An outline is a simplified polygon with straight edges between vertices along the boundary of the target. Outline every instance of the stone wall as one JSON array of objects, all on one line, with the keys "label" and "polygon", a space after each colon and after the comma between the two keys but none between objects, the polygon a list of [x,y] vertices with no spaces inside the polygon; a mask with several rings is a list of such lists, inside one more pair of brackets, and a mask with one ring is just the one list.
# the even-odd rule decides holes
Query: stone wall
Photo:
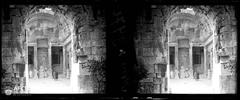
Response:
[{"label": "stone wall", "polygon": [[[166,73],[167,62],[167,35],[165,31],[164,30],[164,18],[160,8],[152,9],[151,9],[149,5],[142,13],[139,17],[138,16],[136,28],[137,26],[137,31],[135,37],[135,43],[136,55],[138,63],[143,65],[148,71],[148,75],[147,78],[142,80],[141,82],[142,86],[140,90],[141,93],[162,93],[166,91],[166,83],[167,77],[166,79],[166,74],[165,75],[162,73]],[[162,74],[164,75],[159,75]]]},{"label": "stone wall", "polygon": [[221,65],[220,85],[221,93],[236,93],[236,64],[237,58],[236,60],[237,54],[237,28],[236,23],[237,23],[236,19],[235,12],[234,8],[230,6],[231,7],[226,7],[225,10],[223,10],[219,11],[220,14],[217,21],[218,25],[217,26],[218,34],[217,32],[217,37],[215,37],[215,39],[217,38],[217,42],[216,46],[218,61]]},{"label": "stone wall", "polygon": [[[23,49],[26,49],[26,47],[23,47],[24,36],[22,28],[22,24],[23,18],[19,9],[14,7],[9,8],[7,5],[3,12],[2,21],[2,46],[2,71],[5,71],[6,69],[6,72],[2,72],[3,76],[2,77],[2,93],[6,92],[4,91],[8,89],[9,89],[13,91],[13,93],[21,93],[25,92],[26,88],[25,87],[26,83],[25,78],[26,80],[25,75],[23,76],[17,76],[13,73],[18,73],[17,69],[17,67],[22,68],[23,68],[26,61],[26,56],[23,55],[25,55]],[[18,63],[17,65],[15,64]]]},{"label": "stone wall", "polygon": [[[76,27],[76,34],[74,34],[74,51],[78,51],[76,53],[76,57],[77,57],[80,69],[79,76],[79,84],[81,92],[86,93],[93,93],[94,91],[91,74],[87,69],[82,68],[84,64],[80,64],[86,62],[81,60],[83,56],[87,56],[87,60],[99,60],[102,58],[106,59],[106,51],[105,26],[105,22],[103,17],[101,16],[97,16],[95,19],[93,16],[93,10],[91,7],[87,7],[90,9],[89,12],[84,15],[82,15],[86,17],[84,21],[83,19],[82,22],[77,22],[74,24],[86,23],[79,27]],[[78,26],[80,25],[75,25]]]},{"label": "stone wall", "polygon": [[[214,48],[213,51],[214,54],[216,49],[216,56],[213,56],[213,61],[217,60],[216,63],[221,64],[221,73],[219,77],[221,81],[219,81],[222,94],[223,93],[234,93],[236,85],[236,81],[234,80],[236,75],[235,69],[236,63],[237,42],[236,41],[236,20],[234,8],[230,6],[215,6],[211,7],[207,6],[195,6],[195,11],[199,17],[204,26],[197,26],[197,29],[194,29],[199,35],[194,34],[196,39],[204,40],[209,37],[212,33],[218,35],[214,35],[213,41],[215,41],[213,45]],[[145,80],[141,80],[143,84],[147,83],[149,87],[147,91],[152,87],[158,87],[153,83],[156,78],[156,73],[154,69],[154,64],[167,64],[167,43],[166,24],[165,24],[169,17],[173,15],[179,10],[180,10],[181,6],[177,7],[173,6],[162,6],[150,5],[144,8],[143,12],[138,17],[136,26],[137,30],[135,37],[135,44],[136,52],[138,63],[141,62],[146,68],[150,74]],[[206,37],[198,37],[207,32]],[[232,78],[226,78],[230,76]],[[172,39],[175,40],[174,36]],[[144,90],[144,87],[141,89]],[[198,31],[201,30],[201,32]]]},{"label": "stone wall", "polygon": [[[167,76],[166,78],[167,56],[168,47],[167,42],[166,21],[171,13],[174,13],[172,6],[168,7],[152,6],[148,5],[143,7],[136,19],[136,32],[133,37],[134,37],[135,51],[138,64],[145,67],[148,71],[148,75],[146,79],[141,80],[142,87],[140,89],[140,93],[162,93],[166,91],[167,83],[166,85]],[[106,17],[103,10],[96,7],[86,6],[73,6],[68,8],[56,7],[54,8],[62,10],[68,19],[70,16],[74,23],[69,23],[71,27],[75,27],[70,31],[74,33],[73,35],[73,42],[74,46],[73,50],[65,50],[69,52],[74,51],[74,55],[72,55],[75,63],[82,63],[81,57],[87,56],[87,59],[93,59],[98,60],[102,57],[106,58],[106,34],[105,25]],[[212,45],[217,52],[215,57],[213,58],[219,60],[216,62],[221,64],[221,71],[220,80],[222,93],[234,93],[236,85],[236,74],[235,69],[236,65],[237,45],[237,23],[234,10],[230,7],[218,6],[214,7],[209,11],[201,11],[208,16],[210,29],[217,34],[214,38],[215,44]],[[10,6],[4,7],[2,19],[2,69],[7,70],[2,82],[3,90],[8,88],[13,90],[15,86],[14,84],[20,83],[20,86],[24,87],[25,77],[14,77],[15,69],[11,66],[15,63],[25,64],[27,62],[25,52],[26,49],[24,28],[24,18],[29,14],[25,13],[31,10],[21,10],[25,7],[12,5]],[[120,10],[115,12],[110,11],[112,16],[109,25],[108,42],[110,46],[111,58],[117,57],[117,59],[111,59],[108,61],[117,61],[117,64],[129,64],[127,65],[115,65],[122,68],[113,67],[109,69],[116,69],[111,74],[123,69],[125,70],[129,68],[128,66],[134,65],[124,59],[132,56],[132,48],[128,48],[132,39],[131,33],[128,29],[133,28],[128,26],[128,22],[132,22],[133,19],[127,18],[132,16],[125,16],[125,13],[134,13],[127,8],[126,12]],[[80,68],[79,79],[79,83],[81,90],[88,93],[93,91],[90,74],[86,69],[82,69],[82,65],[79,64]],[[120,74],[126,75],[126,73],[132,73],[130,72],[120,72],[115,75],[120,77],[111,80],[119,82],[121,78]],[[211,19],[217,18],[216,25],[211,24],[215,22]],[[202,10],[201,7],[195,7],[199,10]],[[216,18],[211,16],[215,14]],[[217,30],[213,30],[216,26]],[[167,10],[164,8],[170,8]],[[127,46],[126,43],[130,43]],[[122,57],[118,55],[123,55]],[[205,32],[201,32],[201,34]]]},{"label": "stone wall", "polygon": [[[75,6],[51,6],[54,12],[60,15],[62,14],[66,19],[66,23],[63,25],[68,25],[68,29],[63,29],[63,31],[72,32],[74,37],[73,41],[74,47],[72,50],[66,49],[66,52],[69,52],[69,57],[73,57],[75,62],[79,63],[76,59],[79,54],[75,52],[73,56],[70,52],[74,51],[78,51],[80,46],[81,51],[83,51],[80,55],[87,55],[89,59],[93,59],[98,60],[102,57],[105,57],[106,50],[105,29],[105,24],[103,16],[101,9],[95,7],[82,5]],[[10,9],[8,4],[4,9],[3,15],[2,17],[3,21],[2,28],[2,63],[3,69],[6,69],[6,76],[3,82],[3,88],[9,88],[5,85],[13,83],[13,82],[7,80],[15,79],[11,77],[13,77],[14,73],[12,67],[13,62],[20,63],[24,64],[27,63],[27,56],[25,56],[26,47],[25,32],[26,27],[25,26],[25,19],[31,18],[31,14],[35,12],[43,6],[30,6],[32,5],[27,6],[21,5],[17,6],[13,5],[10,5]],[[90,74],[86,70],[80,69],[80,77],[84,77],[78,81],[82,82],[86,81],[91,81]],[[88,90],[85,91],[92,91],[92,89]],[[70,62],[69,64],[71,67],[72,65]],[[18,80],[24,80],[23,78]],[[85,87],[83,84],[81,87]],[[15,87],[11,87],[12,90]],[[71,45],[67,46],[70,47]],[[65,33],[61,32],[59,33]],[[89,86],[88,87],[92,88]]]}]

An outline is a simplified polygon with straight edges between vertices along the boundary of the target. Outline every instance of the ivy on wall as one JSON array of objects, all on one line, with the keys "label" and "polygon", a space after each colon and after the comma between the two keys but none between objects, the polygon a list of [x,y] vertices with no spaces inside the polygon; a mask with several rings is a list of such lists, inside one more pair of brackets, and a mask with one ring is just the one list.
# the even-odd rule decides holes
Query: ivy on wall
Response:
[{"label": "ivy on wall", "polygon": [[86,64],[83,65],[83,68],[87,69],[91,74],[90,75],[92,79],[93,83],[93,87],[94,93],[105,93],[105,89],[106,75],[106,60],[102,57],[101,56],[100,60],[96,60],[94,59],[88,60]]},{"label": "ivy on wall", "polygon": [[223,68],[228,71],[232,74],[235,74],[236,68],[236,62],[232,61],[228,62],[223,64]]}]

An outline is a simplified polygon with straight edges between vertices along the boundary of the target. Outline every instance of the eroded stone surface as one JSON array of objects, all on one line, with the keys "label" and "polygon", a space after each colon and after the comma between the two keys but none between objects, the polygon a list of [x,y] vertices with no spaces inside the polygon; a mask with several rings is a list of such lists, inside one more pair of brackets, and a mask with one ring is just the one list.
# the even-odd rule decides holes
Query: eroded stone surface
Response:
[{"label": "eroded stone surface", "polygon": [[[168,45],[167,41],[170,43],[182,43],[177,40],[182,39],[187,39],[190,41],[184,44],[177,47],[185,47],[189,48],[191,43],[196,43],[196,45],[206,45],[207,52],[206,55],[208,56],[206,62],[207,60],[208,75],[205,68],[206,75],[199,75],[202,77],[206,77],[207,74],[210,79],[212,74],[213,59],[217,59],[217,56],[213,57],[213,47],[215,48],[214,50],[219,51],[220,49],[215,47],[215,46],[223,48],[222,53],[217,54],[215,55],[222,56],[218,54],[222,54],[224,56],[229,55],[229,57],[223,61],[230,61],[230,58],[234,58],[235,55],[233,55],[236,50],[232,48],[234,48],[233,42],[236,42],[233,36],[236,37],[236,32],[234,24],[234,10],[232,7],[220,6],[215,6],[211,7],[207,6],[193,6],[195,13],[194,15],[187,13],[181,13],[181,6],[162,6],[154,5],[158,7],[150,9],[147,8],[142,11],[137,20],[137,32],[135,36],[136,53],[137,57],[143,59],[144,65],[145,67],[152,67],[147,64],[155,64],[151,62],[160,63],[168,63],[167,57],[168,51]],[[212,39],[209,38],[214,34],[220,34],[215,37],[219,37],[221,39],[213,43],[208,41]],[[150,11],[153,17],[147,17],[147,15]],[[159,59],[148,59],[152,57],[155,56]],[[152,74],[155,73],[150,70],[148,72]],[[151,42],[155,41],[156,46]],[[169,34],[169,40],[166,35]],[[153,77],[150,74],[149,77]],[[223,86],[228,84],[222,84]],[[180,57],[179,59],[184,57]],[[219,15],[217,14],[222,13]],[[189,72],[192,73],[192,71]]]},{"label": "eroded stone surface", "polygon": [[[73,40],[73,43],[80,42],[82,43],[81,47],[84,48],[84,54],[91,56],[97,56],[91,58],[98,58],[101,56],[105,56],[105,33],[103,30],[104,26],[104,22],[102,17],[93,18],[93,9],[89,6],[78,5],[74,6],[61,6],[59,5],[49,6],[52,10],[52,12],[48,11],[44,11],[43,8],[48,6],[18,5],[14,5],[12,9],[6,8],[8,12],[4,13],[4,17],[9,16],[9,20],[4,18],[5,24],[3,24],[2,37],[2,53],[5,55],[2,55],[2,61],[6,66],[3,68],[7,70],[7,73],[13,73],[7,66],[12,66],[15,59],[24,59],[26,64],[26,57],[24,53],[26,50],[26,41],[29,43],[37,43],[37,38],[48,38],[49,42],[54,44],[66,45],[66,50],[68,57],[68,62],[72,62],[69,58],[76,56],[68,52],[74,52],[78,48],[73,48],[69,49],[70,47],[69,42],[72,43],[68,38],[71,38],[72,33],[74,37],[78,35],[85,35],[79,40]],[[41,78],[45,76],[52,76],[51,68],[49,67],[43,68],[37,68],[29,69],[33,71],[31,72],[37,71],[42,71],[42,73],[38,73]],[[69,67],[64,69],[68,70],[68,72],[64,74],[69,77],[69,73],[71,68],[71,63],[66,63]],[[83,25],[92,27],[85,27],[78,31],[79,33],[75,33],[75,29],[76,30]],[[18,36],[28,36],[27,40],[24,38],[18,39]],[[36,78],[37,72],[32,76]],[[45,61],[49,61],[48,56],[45,60]],[[91,48],[96,47],[95,51]],[[94,40],[95,44],[91,45]],[[48,63],[44,65],[48,66]],[[22,56],[23,58],[18,58]],[[48,51],[47,54],[49,56]],[[85,9],[85,11],[82,10]]]}]

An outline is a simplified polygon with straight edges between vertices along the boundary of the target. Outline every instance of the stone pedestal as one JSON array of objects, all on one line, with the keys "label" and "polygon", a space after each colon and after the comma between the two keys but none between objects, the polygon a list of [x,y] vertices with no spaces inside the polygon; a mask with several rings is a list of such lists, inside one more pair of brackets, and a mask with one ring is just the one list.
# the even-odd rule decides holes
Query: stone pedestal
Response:
[{"label": "stone pedestal", "polygon": [[70,69],[67,69],[66,72],[66,78],[69,79],[70,77]]},{"label": "stone pedestal", "polygon": [[42,66],[41,65],[38,71],[38,75],[39,77],[37,78],[44,78],[44,67]]},{"label": "stone pedestal", "polygon": [[209,68],[208,73],[208,79],[211,79],[212,75],[212,72]]},{"label": "stone pedestal", "polygon": [[46,71],[47,75],[47,78],[53,78],[52,75],[52,69],[50,68]]},{"label": "stone pedestal", "polygon": [[236,78],[234,75],[221,75],[220,78],[220,85],[221,93],[236,93],[236,81],[237,83]]},{"label": "stone pedestal", "polygon": [[168,84],[168,79],[169,78],[165,77],[163,78],[162,78],[161,91],[161,93],[166,93],[168,90],[168,86],[169,82]]},{"label": "stone pedestal", "polygon": [[36,79],[38,78],[38,74],[39,74],[37,69],[35,67],[33,71],[34,73],[34,74],[33,78]]},{"label": "stone pedestal", "polygon": [[189,76],[189,78],[193,79],[193,69],[191,67],[188,72]]},{"label": "stone pedestal", "polygon": [[82,93],[93,93],[93,85],[92,80],[90,76],[91,75],[79,75],[78,78],[78,84],[79,88]]},{"label": "stone pedestal", "polygon": [[180,67],[179,74],[179,78],[181,79],[185,77],[183,76],[185,76],[183,67]]}]

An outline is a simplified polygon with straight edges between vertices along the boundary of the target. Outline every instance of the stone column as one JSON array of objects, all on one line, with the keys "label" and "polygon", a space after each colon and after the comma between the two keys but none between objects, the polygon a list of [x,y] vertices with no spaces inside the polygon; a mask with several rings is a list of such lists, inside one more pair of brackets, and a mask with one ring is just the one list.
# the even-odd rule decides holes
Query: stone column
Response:
[{"label": "stone column", "polygon": [[37,66],[38,62],[37,57],[37,44],[35,44],[34,47],[34,78],[37,78]]},{"label": "stone column", "polygon": [[[169,85],[170,81],[170,48],[168,45],[168,53],[167,60],[168,58],[167,65],[166,75],[167,83],[167,91],[166,92],[169,93],[169,89],[170,89]],[[162,81],[161,86],[165,86],[163,85],[164,83],[162,82],[166,82],[164,81],[166,80]],[[162,90],[164,90],[165,87],[161,87]],[[161,80],[165,79],[165,77],[161,79]],[[165,92],[165,91],[161,91],[161,92]],[[165,85],[166,85],[166,84],[165,83]]]},{"label": "stone column", "polygon": [[28,69],[28,32],[29,34],[28,30],[25,30],[26,34],[25,32],[26,36],[26,42],[22,45],[26,46],[26,51],[22,53],[25,55],[23,55],[25,62],[25,70],[24,74],[26,79],[26,84],[25,89],[26,91],[24,92],[29,93],[29,77],[28,72],[29,74]]},{"label": "stone column", "polygon": [[26,42],[26,47],[25,58],[24,56],[25,60],[24,58],[25,62],[25,71],[24,72],[25,76],[24,76],[26,79],[26,83],[25,90],[26,88],[26,93],[28,93],[29,89],[29,76],[28,72],[29,74],[28,69],[28,45]]},{"label": "stone column", "polygon": [[[166,72],[167,74],[166,77],[167,75],[166,80],[167,78],[167,83],[165,85],[167,85],[167,91],[165,92],[170,93],[170,84],[169,86],[170,82],[170,46],[169,48],[170,35],[169,34],[170,34],[166,29],[165,33],[166,31],[166,34],[168,34],[168,38],[167,36],[168,40],[168,51],[167,56],[168,54],[167,58],[168,62],[167,60],[167,72]],[[162,81],[162,84],[163,84],[164,81]],[[162,87],[161,86],[161,88],[162,88]],[[164,90],[164,89],[163,88],[163,90]],[[162,86],[163,86],[163,85],[162,85]]]},{"label": "stone column", "polygon": [[71,76],[71,83],[72,89],[74,93],[78,93],[79,91],[78,81],[79,71],[79,64],[74,62],[73,59],[73,55],[71,58],[72,67],[71,71],[72,69]]},{"label": "stone column", "polygon": [[206,57],[207,59],[207,53],[206,55],[207,51],[207,47],[205,45],[204,47],[204,76],[206,79],[207,73],[207,65],[206,60],[207,62]]},{"label": "stone column", "polygon": [[63,68],[63,76],[66,77],[66,71],[65,58],[65,46],[63,46],[63,66],[62,64]]},{"label": "stone column", "polygon": [[178,43],[175,47],[175,67],[178,68]]},{"label": "stone column", "polygon": [[75,57],[73,57],[77,55],[75,55],[74,44],[76,41],[73,41],[75,36],[72,34],[72,37],[71,42],[72,40],[71,44],[70,57],[69,57],[71,60],[71,76],[70,81],[71,79],[71,84],[72,92],[75,93],[79,93],[78,79],[79,73],[79,65],[77,61],[75,61]]},{"label": "stone column", "polygon": [[216,50],[216,46],[215,46],[217,43],[217,36],[215,32],[213,35],[214,36],[213,39],[213,65],[212,80],[212,86],[215,94],[216,93],[220,93],[220,78],[221,68],[221,64],[217,62],[219,61],[217,60],[218,58]]},{"label": "stone column", "polygon": [[[189,54],[190,62],[190,66],[189,67],[191,68],[192,72],[193,72],[193,51],[192,52],[193,47],[192,43],[190,43]],[[192,75],[193,77],[193,73],[191,73],[189,74],[192,74],[191,77]]]},{"label": "stone column", "polygon": [[51,57],[52,59],[51,50],[52,52],[51,47],[51,42],[49,41],[48,51],[49,65],[49,73],[48,73],[49,75],[50,73],[49,78],[52,78],[52,61]]}]

